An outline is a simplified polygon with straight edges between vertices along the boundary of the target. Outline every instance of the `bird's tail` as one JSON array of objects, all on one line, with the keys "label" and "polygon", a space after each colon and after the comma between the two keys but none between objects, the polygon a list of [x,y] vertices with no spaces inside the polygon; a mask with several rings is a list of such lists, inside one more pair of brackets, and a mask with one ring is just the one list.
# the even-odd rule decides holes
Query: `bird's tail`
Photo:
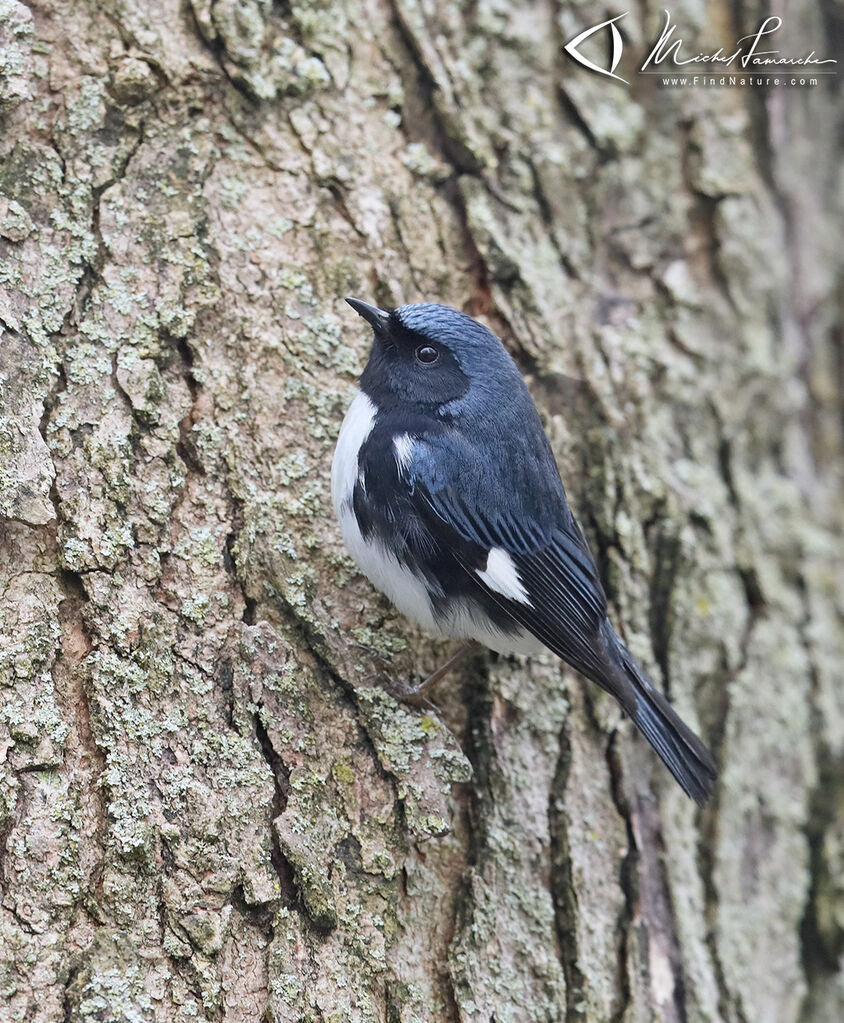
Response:
[{"label": "bird's tail", "polygon": [[610,648],[616,655],[615,659],[632,687],[625,695],[634,697],[621,701],[637,726],[687,795],[699,805],[703,805],[711,795],[717,773],[717,766],[711,753],[700,739],[682,720],[665,697],[657,690],[609,625],[605,623],[612,636],[607,636]]}]

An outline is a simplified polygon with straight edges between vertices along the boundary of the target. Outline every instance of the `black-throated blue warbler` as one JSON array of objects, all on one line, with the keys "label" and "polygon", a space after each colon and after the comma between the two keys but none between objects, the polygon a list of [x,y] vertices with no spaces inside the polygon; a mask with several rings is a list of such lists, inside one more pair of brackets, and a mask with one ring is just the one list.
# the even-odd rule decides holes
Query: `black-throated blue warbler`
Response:
[{"label": "black-throated blue warbler", "polygon": [[[409,304],[388,312],[356,299],[346,300],[374,329],[374,344],[356,396],[342,424],[332,467],[332,495],[346,547],[365,574],[405,615],[437,634],[483,644],[497,651],[529,653],[548,648],[615,698],[639,728],[687,794],[701,805],[710,793],[717,773],[711,754],[634,661],[607,618],[606,598],[594,559],[567,502],[559,472],[536,409],[522,377],[500,341],[487,328],[457,310],[437,304]],[[439,679],[456,657],[422,686]]]}]

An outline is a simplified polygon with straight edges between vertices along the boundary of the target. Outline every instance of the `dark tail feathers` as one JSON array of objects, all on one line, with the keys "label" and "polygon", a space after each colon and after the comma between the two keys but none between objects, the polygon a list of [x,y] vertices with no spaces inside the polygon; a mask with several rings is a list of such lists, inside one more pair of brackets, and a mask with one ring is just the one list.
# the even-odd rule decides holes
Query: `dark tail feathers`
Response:
[{"label": "dark tail feathers", "polygon": [[711,795],[717,773],[716,763],[706,746],[683,721],[667,700],[638,666],[629,652],[613,632],[612,637],[622,669],[632,685],[634,698],[630,706],[627,700],[622,700],[622,704],[643,734],[687,795],[702,806]]}]

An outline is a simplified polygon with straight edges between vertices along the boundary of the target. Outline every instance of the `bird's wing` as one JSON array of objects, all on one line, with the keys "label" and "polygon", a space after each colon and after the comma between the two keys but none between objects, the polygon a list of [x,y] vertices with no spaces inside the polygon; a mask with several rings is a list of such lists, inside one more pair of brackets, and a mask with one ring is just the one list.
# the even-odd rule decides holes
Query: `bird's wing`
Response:
[{"label": "bird's wing", "polygon": [[531,445],[514,467],[493,458],[486,460],[460,438],[419,439],[405,450],[398,478],[405,483],[405,505],[439,551],[449,551],[454,560],[497,606],[564,660],[610,693],[632,718],[687,794],[702,805],[711,793],[717,771],[713,758],[699,738],[687,727],[616,636],[606,616],[606,600],[593,557],[569,509],[549,449]]},{"label": "bird's wing", "polygon": [[415,441],[401,472],[415,510],[440,547],[448,549],[470,577],[518,623],[566,661],[592,678],[606,674],[606,662],[599,634],[606,617],[606,599],[591,552],[567,504],[554,463],[522,459],[517,472],[497,470],[459,438],[443,436]]}]

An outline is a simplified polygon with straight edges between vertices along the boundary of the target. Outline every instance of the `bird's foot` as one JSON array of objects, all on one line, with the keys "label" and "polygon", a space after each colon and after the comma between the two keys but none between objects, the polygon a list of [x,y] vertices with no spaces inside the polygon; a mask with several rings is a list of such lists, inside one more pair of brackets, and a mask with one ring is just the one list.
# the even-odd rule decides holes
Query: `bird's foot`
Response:
[{"label": "bird's foot", "polygon": [[398,702],[408,704],[420,709],[433,710],[433,705],[428,697],[433,686],[428,684],[427,679],[419,685],[414,686],[401,682],[390,680],[385,688]]},{"label": "bird's foot", "polygon": [[397,700],[422,709],[434,709],[429,697],[436,685],[462,661],[468,653],[479,645],[475,640],[469,640],[444,664],[415,687],[393,682],[389,683],[388,690]]},{"label": "bird's foot", "polygon": [[377,672],[362,679],[360,685],[369,688],[378,688],[386,692],[400,703],[406,703],[419,708],[430,709],[432,705],[426,695],[430,688],[427,684],[427,680],[420,685],[414,685],[401,681],[397,681],[383,672]]}]

